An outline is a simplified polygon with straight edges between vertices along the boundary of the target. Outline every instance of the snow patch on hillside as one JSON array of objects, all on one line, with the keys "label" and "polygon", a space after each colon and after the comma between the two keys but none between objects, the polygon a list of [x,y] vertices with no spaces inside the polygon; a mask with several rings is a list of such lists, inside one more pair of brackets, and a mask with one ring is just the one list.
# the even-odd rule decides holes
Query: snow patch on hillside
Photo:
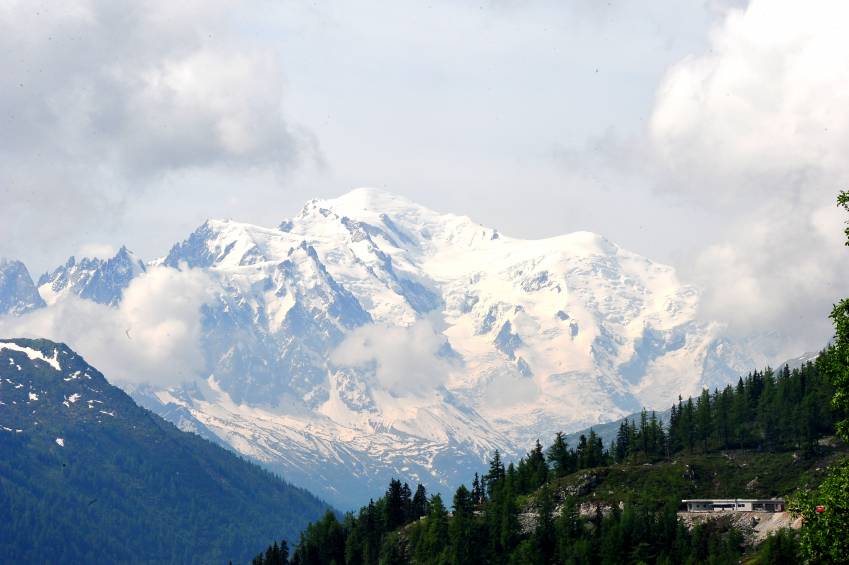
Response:
[{"label": "snow patch on hillside", "polygon": [[58,360],[58,351],[54,349],[51,357],[48,357],[40,351],[26,347],[20,346],[14,343],[6,342],[0,342],[0,351],[5,350],[15,351],[23,353],[30,359],[33,360],[37,359],[43,361],[58,371],[62,370]]}]

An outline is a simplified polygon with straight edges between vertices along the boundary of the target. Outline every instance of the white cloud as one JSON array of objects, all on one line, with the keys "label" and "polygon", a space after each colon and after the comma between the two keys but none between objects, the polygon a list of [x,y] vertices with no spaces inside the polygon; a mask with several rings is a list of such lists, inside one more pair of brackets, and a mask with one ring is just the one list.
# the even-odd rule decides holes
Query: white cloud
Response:
[{"label": "white cloud", "polygon": [[841,239],[841,218],[834,204],[836,193],[849,182],[849,51],[844,22],[849,18],[849,4],[837,1],[753,0],[745,10],[732,10],[712,34],[710,47],[705,54],[685,58],[669,70],[659,89],[649,129],[652,172],[656,182],[696,205],[712,209],[726,220],[716,232],[716,242],[697,254],[684,269],[706,287],[705,316],[731,321],[733,330],[781,330],[794,336],[793,347],[817,348],[830,336],[826,316],[832,302],[849,292],[849,263]]},{"label": "white cloud", "polygon": [[809,191],[811,177],[825,170],[846,179],[845,149],[849,143],[849,46],[842,23],[849,17],[849,5],[843,2],[819,0],[802,4],[788,0],[753,0],[746,10],[732,10],[711,36],[711,47],[706,55],[688,57],[672,67],[661,84],[650,126],[651,137],[661,161],[681,182],[680,190],[688,190],[702,199],[739,202],[739,196],[792,195]]},{"label": "white cloud", "polygon": [[11,317],[0,318],[0,334],[17,337],[41,337],[67,343],[71,348],[85,356],[87,360],[113,382],[172,385],[191,380],[200,375],[205,365],[200,347],[201,306],[212,298],[212,285],[207,275],[197,270],[179,270],[163,267],[156,267],[134,279],[125,291],[123,300],[117,309],[78,298],[72,295],[47,308],[37,310],[19,318]]},{"label": "white cloud", "polygon": [[374,366],[375,376],[383,387],[397,394],[425,391],[445,383],[450,369],[450,364],[445,358],[439,355],[441,348],[445,347],[446,338],[435,330],[428,320],[420,320],[407,327],[376,324],[360,327],[350,334],[346,338],[331,354],[331,362],[338,365],[358,367]]},{"label": "white cloud", "polygon": [[[278,176],[294,169],[301,155],[315,151],[312,139],[284,116],[285,82],[279,48],[244,31],[240,14],[261,14],[262,6],[231,3],[225,0],[139,3],[104,0],[71,0],[62,3],[6,2],[0,7],[0,51],[8,55],[0,60],[0,191],[0,236],[10,248],[31,248],[32,241],[80,244],[86,240],[86,232],[116,230],[124,222],[123,212],[145,191],[158,189],[170,178],[205,170],[240,178],[262,172]],[[183,190],[182,182],[168,185],[168,192]]]},{"label": "white cloud", "polygon": [[116,253],[116,249],[111,244],[97,243],[87,243],[80,246],[78,256],[83,257],[106,259],[112,258]]},{"label": "white cloud", "polygon": [[68,159],[118,168],[120,173],[154,175],[187,167],[215,164],[286,166],[293,158],[297,146],[281,110],[285,83],[276,51],[256,43],[234,29],[233,5],[225,1],[189,2],[177,9],[169,2],[158,1],[141,6],[131,3],[76,0],[60,7],[46,6],[41,9],[29,2],[13,3],[0,13],[0,45],[6,53],[16,53],[4,64],[0,105],[8,113],[7,126],[17,134],[13,140],[5,135],[0,145],[4,154],[30,154],[40,147],[42,163],[53,167],[72,164],[54,159]]}]

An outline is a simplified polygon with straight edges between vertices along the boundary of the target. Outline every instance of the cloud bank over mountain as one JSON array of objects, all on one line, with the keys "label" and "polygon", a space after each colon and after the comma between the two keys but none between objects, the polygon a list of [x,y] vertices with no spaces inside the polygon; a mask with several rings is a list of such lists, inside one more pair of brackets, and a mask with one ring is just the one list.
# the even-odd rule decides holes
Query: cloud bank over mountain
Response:
[{"label": "cloud bank over mountain", "polygon": [[51,306],[35,310],[19,317],[0,317],[0,336],[41,337],[66,343],[85,353],[86,358],[102,367],[120,384],[146,383],[162,386],[170,386],[193,380],[203,372],[204,364],[200,341],[202,308],[213,296],[211,282],[203,272],[195,270],[178,270],[165,267],[154,267],[133,279],[123,293],[123,298],[117,308],[68,294]]},{"label": "cloud bank over mountain", "polygon": [[679,280],[675,269],[626,250],[597,233],[577,232],[538,240],[515,239],[463,216],[438,212],[386,191],[362,188],[335,199],[309,200],[298,214],[270,228],[228,220],[208,220],[172,247],[167,257],[144,263],[125,247],[108,259],[71,258],[37,280],[43,301],[32,300],[35,288],[21,263],[6,262],[0,275],[16,284],[4,285],[0,303],[14,306],[0,329],[8,335],[46,335],[79,349],[130,388],[140,402],[185,426],[206,430],[241,453],[348,507],[366,502],[359,495],[399,474],[445,491],[483,464],[495,448],[509,455],[557,430],[572,431],[647,407],[664,408],[676,398],[735,381],[740,373],[769,359],[761,341],[728,338],[723,322],[699,320],[700,290]]},{"label": "cloud bank over mountain", "polygon": [[[321,5],[203,2],[144,4],[79,0],[56,5],[10,2],[0,8],[0,46],[9,56],[0,61],[0,182],[0,253],[41,271],[74,254],[106,257],[124,243],[151,259],[208,217],[233,217],[259,225],[275,226],[308,198],[338,195],[359,184],[385,187],[436,209],[464,212],[508,235],[530,239],[583,230],[598,232],[642,254],[675,266],[683,282],[701,287],[700,320],[728,322],[735,337],[781,331],[786,339],[772,351],[776,360],[821,347],[832,333],[825,316],[834,300],[849,293],[849,274],[834,195],[847,185],[849,43],[841,27],[848,8],[839,1],[665,0],[648,4],[590,2],[378,3]],[[526,382],[499,375],[491,382],[528,399],[538,392]],[[372,344],[409,343],[408,336],[381,330],[377,321]],[[392,367],[392,356],[372,346],[370,363]],[[121,328],[104,309],[105,324]]]},{"label": "cloud bank over mountain", "polygon": [[450,358],[440,354],[450,351],[450,346],[446,338],[435,329],[428,319],[421,319],[406,327],[388,324],[376,324],[360,327],[346,337],[331,353],[330,361],[337,365],[360,367],[374,364],[376,377],[384,388],[394,393],[419,392],[447,384],[450,368]]},{"label": "cloud bank over mountain", "polygon": [[842,23],[849,17],[849,5],[819,0],[803,4],[786,0],[754,0],[744,9],[734,10],[712,31],[707,52],[685,58],[671,68],[660,85],[649,128],[657,175],[664,187],[694,205],[712,208],[730,219],[716,239],[696,255],[688,273],[706,287],[705,315],[729,321],[741,331],[786,330],[798,351],[820,347],[829,330],[825,316],[835,299],[846,294],[849,266],[842,240],[842,217],[834,202],[837,191],[849,184],[849,103],[849,46]]}]

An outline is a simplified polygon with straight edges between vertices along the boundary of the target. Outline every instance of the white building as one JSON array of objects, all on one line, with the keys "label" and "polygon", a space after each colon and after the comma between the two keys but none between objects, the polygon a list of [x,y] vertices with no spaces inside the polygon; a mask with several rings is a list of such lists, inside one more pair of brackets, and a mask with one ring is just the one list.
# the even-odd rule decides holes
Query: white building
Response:
[{"label": "white building", "polygon": [[681,502],[686,505],[688,512],[725,512],[738,511],[761,512],[783,512],[785,509],[785,501],[782,499],[686,499]]}]

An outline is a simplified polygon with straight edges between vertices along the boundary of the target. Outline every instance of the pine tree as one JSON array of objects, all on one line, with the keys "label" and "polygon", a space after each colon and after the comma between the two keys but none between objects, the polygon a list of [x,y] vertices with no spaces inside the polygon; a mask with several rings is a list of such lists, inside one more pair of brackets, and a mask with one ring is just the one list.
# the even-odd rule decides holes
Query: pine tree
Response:
[{"label": "pine tree", "polygon": [[439,563],[439,555],[444,555],[449,541],[449,532],[448,517],[440,495],[438,494],[432,496],[429,504],[430,510],[427,516],[425,532],[420,543],[416,549],[416,561],[420,563]]},{"label": "pine tree", "polygon": [[490,463],[489,471],[484,478],[484,483],[487,496],[491,498],[493,490],[497,487],[497,484],[505,477],[505,470],[500,455],[499,450],[496,450]]},{"label": "pine tree", "polygon": [[546,457],[556,477],[562,477],[574,471],[575,464],[574,461],[574,453],[569,450],[567,440],[562,432],[557,432],[553,444],[549,447]]},{"label": "pine tree", "polygon": [[628,425],[625,419],[620,424],[618,429],[616,438],[614,443],[613,454],[616,462],[620,463],[624,462],[629,454],[630,448]]},{"label": "pine tree", "polygon": [[479,475],[476,471],[472,484],[472,488],[471,492],[473,501],[477,505],[483,503],[485,499],[485,495],[483,489],[480,479]]},{"label": "pine tree", "polygon": [[516,473],[512,462],[507,469],[500,494],[501,502],[498,508],[500,515],[499,526],[496,530],[498,544],[503,554],[507,555],[515,546],[519,531],[518,522],[518,510],[516,506]]},{"label": "pine tree", "polygon": [[692,398],[689,398],[687,402],[684,406],[684,411],[682,421],[685,444],[689,452],[692,452],[696,441],[695,420],[695,410]]},{"label": "pine tree", "polygon": [[646,408],[642,408],[640,416],[639,433],[639,441],[640,451],[645,455],[649,453],[648,420]]},{"label": "pine tree", "polygon": [[711,424],[711,409],[710,394],[708,389],[703,389],[696,403],[695,412],[695,431],[696,437],[701,444],[704,452],[708,452],[708,444],[712,427]]},{"label": "pine tree", "polygon": [[455,493],[453,501],[453,516],[449,528],[451,544],[451,563],[455,565],[471,564],[474,560],[473,518],[474,520],[472,495],[465,486],[461,485]]},{"label": "pine tree", "polygon": [[412,500],[412,493],[408,484],[404,482],[401,488],[401,496],[403,512],[403,523],[405,524],[415,519],[413,515]]},{"label": "pine tree", "polygon": [[534,449],[527,455],[528,475],[528,484],[524,487],[530,490],[535,490],[545,483],[548,479],[548,469],[545,456],[539,439],[537,439]]},{"label": "pine tree", "polygon": [[588,467],[589,456],[589,452],[587,439],[585,435],[581,434],[578,441],[578,445],[576,449],[577,467],[579,469],[583,469]]},{"label": "pine tree", "polygon": [[385,495],[385,503],[383,517],[383,530],[387,532],[393,531],[404,523],[404,509],[403,488],[401,482],[396,479],[392,479]]},{"label": "pine tree", "polygon": [[417,520],[428,513],[428,504],[426,490],[422,484],[419,484],[413,497],[412,502],[412,519]]},{"label": "pine tree", "polygon": [[381,521],[378,510],[373,500],[369,500],[369,504],[364,511],[365,516],[363,531],[362,560],[363,564],[370,565],[376,562],[379,555],[381,532],[382,534]]},{"label": "pine tree", "polygon": [[534,532],[534,542],[542,559],[542,563],[547,563],[553,560],[555,552],[556,540],[556,535],[553,514],[553,504],[550,487],[546,485],[539,490],[537,497],[537,506],[538,516],[537,525]]}]

